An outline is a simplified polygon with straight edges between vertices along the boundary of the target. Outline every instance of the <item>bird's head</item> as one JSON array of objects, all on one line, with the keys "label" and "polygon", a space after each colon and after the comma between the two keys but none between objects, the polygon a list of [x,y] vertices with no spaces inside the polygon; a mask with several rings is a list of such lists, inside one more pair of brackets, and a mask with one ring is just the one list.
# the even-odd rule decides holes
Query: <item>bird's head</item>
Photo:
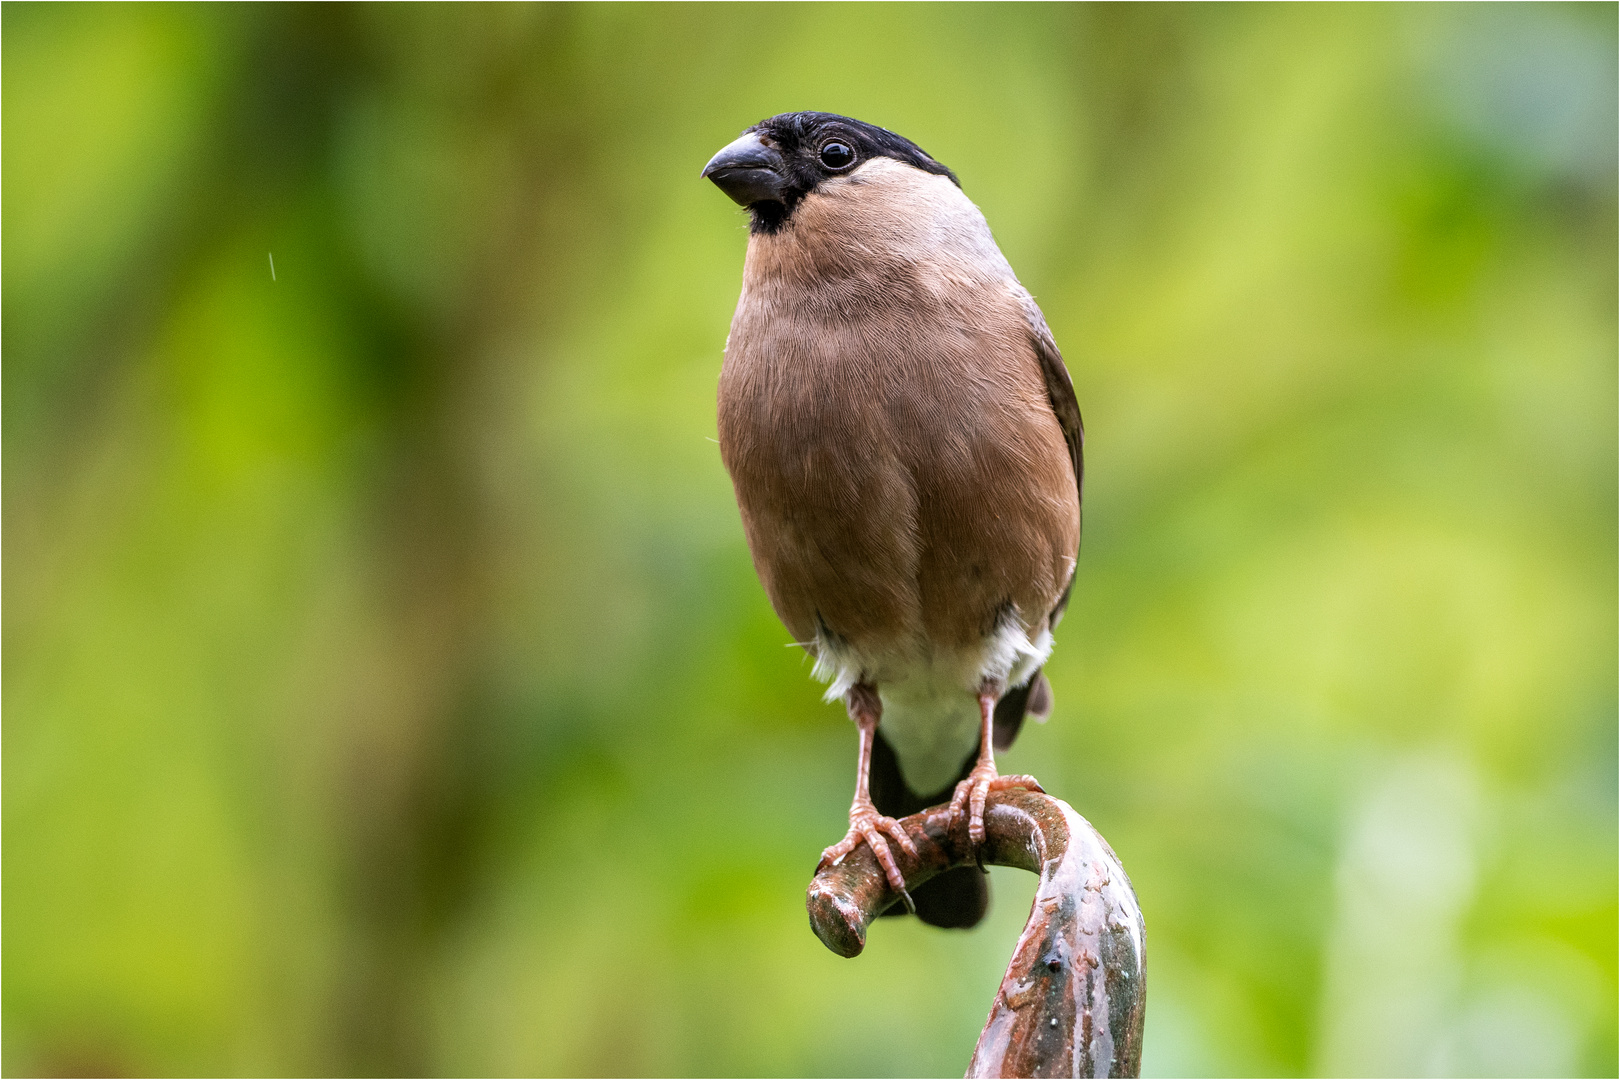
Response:
[{"label": "bird's head", "polygon": [[883,128],[836,114],[815,112],[782,113],[754,125],[709,160],[702,173],[737,203],[750,209],[753,232],[776,232],[790,220],[799,201],[825,183],[849,175],[874,158],[887,157],[928,173],[945,176],[957,184],[956,175],[910,141]]}]

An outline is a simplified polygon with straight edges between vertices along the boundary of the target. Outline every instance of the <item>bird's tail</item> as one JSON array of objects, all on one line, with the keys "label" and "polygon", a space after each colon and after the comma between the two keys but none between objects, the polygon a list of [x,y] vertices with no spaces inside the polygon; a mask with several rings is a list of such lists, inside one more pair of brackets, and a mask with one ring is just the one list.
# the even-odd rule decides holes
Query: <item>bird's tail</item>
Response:
[{"label": "bird's tail", "polygon": [[1009,749],[1018,734],[1026,715],[1043,724],[1050,715],[1053,705],[1051,685],[1039,668],[1023,686],[1011,688],[998,702],[995,710],[992,743],[997,752]]},{"label": "bird's tail", "polygon": [[[969,928],[979,923],[989,906],[988,876],[972,866],[953,869],[930,879],[910,892],[920,920],[942,928]],[[978,757],[978,745],[966,756],[956,778],[940,790],[919,796],[903,780],[897,755],[879,727],[875,735],[869,774],[871,797],[880,814],[898,819],[950,800],[957,783],[968,777]],[[1043,673],[1038,670],[1024,685],[1010,690],[997,704],[993,720],[992,744],[997,751],[1007,750],[1014,741],[1026,714],[1043,723],[1052,710],[1052,690]],[[906,910],[898,905],[889,908],[885,915],[904,915]]]}]

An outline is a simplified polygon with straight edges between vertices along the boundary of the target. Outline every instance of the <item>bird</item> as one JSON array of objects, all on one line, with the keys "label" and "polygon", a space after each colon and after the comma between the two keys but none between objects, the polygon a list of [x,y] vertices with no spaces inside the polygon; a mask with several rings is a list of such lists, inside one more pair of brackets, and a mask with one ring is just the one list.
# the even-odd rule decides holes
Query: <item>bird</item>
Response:
[{"label": "bird", "polygon": [[988,793],[1016,786],[1042,790],[1033,776],[999,776],[993,752],[1009,747],[1027,715],[1044,722],[1052,707],[1052,688],[1042,672],[1072,593],[1080,540],[1084,431],[1072,381],[1040,308],[1015,275],[955,173],[912,142],[882,127],[830,112],[791,112],[755,123],[711,158],[701,173],[749,214],[747,253],[718,383],[718,438],[758,578],[782,623],[812,657],[828,703],[842,702],[858,733],[857,778],[846,837],[823,852],[818,871],[866,844],[905,908],[937,927],[972,927],[989,906],[983,867],[956,867],[909,892],[890,845],[916,857],[916,845],[898,818],[945,802],[979,851]]}]

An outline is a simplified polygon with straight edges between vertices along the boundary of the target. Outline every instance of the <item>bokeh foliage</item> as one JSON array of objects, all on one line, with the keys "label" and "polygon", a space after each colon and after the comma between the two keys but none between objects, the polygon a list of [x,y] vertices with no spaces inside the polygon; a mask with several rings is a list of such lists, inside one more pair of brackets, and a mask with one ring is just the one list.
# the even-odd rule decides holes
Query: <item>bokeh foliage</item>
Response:
[{"label": "bokeh foliage", "polygon": [[1094,820],[1130,867],[1149,921],[1149,1074],[1609,1074],[1616,1069],[1616,6],[4,6],[4,1066],[7,1073],[956,1074],[963,1068],[1034,887],[999,871],[992,919],[968,935],[885,921],[859,960],[837,960],[807,932],[800,897],[818,851],[842,834],[855,746],[757,588],[713,438],[713,392],[745,243],[744,217],[696,173],[744,125],[787,108],[843,111],[909,135],[960,174],[1064,346],[1089,426],[1086,525],[1079,584],[1051,669],[1058,712],[1004,757]]}]

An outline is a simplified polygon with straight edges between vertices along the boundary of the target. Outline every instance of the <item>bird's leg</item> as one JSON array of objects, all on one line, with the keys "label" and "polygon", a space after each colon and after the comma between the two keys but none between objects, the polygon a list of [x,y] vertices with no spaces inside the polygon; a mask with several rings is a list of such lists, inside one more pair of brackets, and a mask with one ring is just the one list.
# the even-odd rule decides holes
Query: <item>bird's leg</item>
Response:
[{"label": "bird's leg", "polygon": [[918,855],[915,845],[903,826],[893,818],[880,815],[869,797],[869,773],[873,741],[881,716],[881,702],[874,687],[858,683],[846,695],[846,707],[859,732],[859,745],[856,789],[850,812],[850,829],[845,839],[823,851],[817,870],[837,863],[864,842],[869,846],[880,864],[891,887],[899,893],[909,911],[915,914],[915,907],[905,887],[905,881],[882,834],[887,833],[914,860]]},{"label": "bird's leg", "polygon": [[994,751],[992,742],[994,709],[1004,689],[1000,684],[987,681],[981,685],[978,697],[981,714],[981,744],[977,762],[967,777],[958,784],[952,797],[951,810],[953,816],[961,813],[965,806],[969,813],[968,823],[969,839],[976,848],[983,843],[985,836],[983,818],[987,797],[990,791],[1018,787],[1044,793],[1043,789],[1033,777],[1027,775],[999,776],[994,763]]}]

